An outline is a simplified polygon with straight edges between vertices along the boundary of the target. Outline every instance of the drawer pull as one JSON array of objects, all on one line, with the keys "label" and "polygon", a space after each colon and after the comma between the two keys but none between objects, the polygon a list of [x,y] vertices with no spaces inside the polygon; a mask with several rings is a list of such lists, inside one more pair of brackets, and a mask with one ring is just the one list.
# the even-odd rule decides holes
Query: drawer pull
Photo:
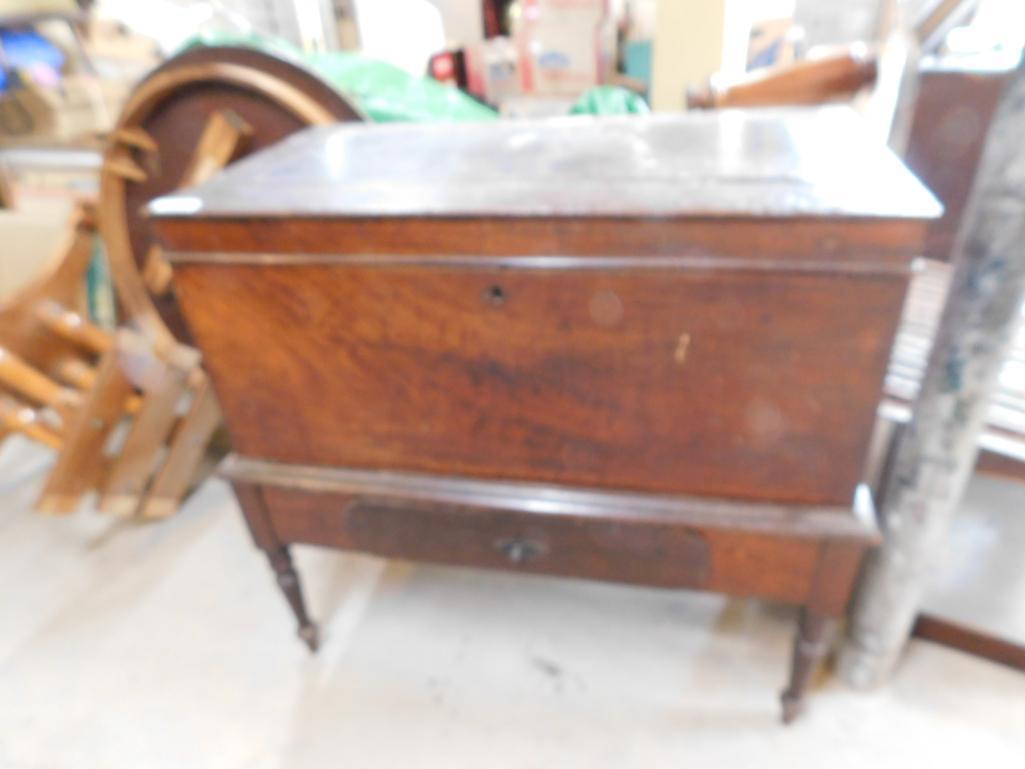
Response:
[{"label": "drawer pull", "polygon": [[544,544],[531,540],[519,538],[497,540],[495,544],[496,548],[512,563],[521,564],[543,555],[547,549]]}]

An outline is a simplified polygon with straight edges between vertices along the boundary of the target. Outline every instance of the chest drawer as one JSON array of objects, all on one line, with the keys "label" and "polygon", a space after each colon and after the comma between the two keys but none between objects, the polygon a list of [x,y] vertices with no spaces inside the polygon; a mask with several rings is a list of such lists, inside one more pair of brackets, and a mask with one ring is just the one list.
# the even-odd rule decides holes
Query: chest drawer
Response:
[{"label": "chest drawer", "polygon": [[261,491],[276,535],[284,541],[322,545],[420,561],[650,585],[720,591],[738,595],[755,595],[796,602],[804,598],[812,579],[820,544],[813,538],[777,536],[691,523],[623,518],[619,520],[570,515],[540,516],[529,512],[279,488],[263,487]]}]

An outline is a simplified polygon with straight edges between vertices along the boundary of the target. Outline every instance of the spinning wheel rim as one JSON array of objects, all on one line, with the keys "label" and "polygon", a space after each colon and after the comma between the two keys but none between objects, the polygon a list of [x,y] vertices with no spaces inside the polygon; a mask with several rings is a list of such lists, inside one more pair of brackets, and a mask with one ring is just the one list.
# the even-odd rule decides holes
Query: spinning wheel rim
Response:
[{"label": "spinning wheel rim", "polygon": [[[127,203],[129,185],[135,183],[114,167],[125,160],[133,164],[140,147],[125,142],[125,136],[134,130],[145,132],[145,123],[160,106],[190,86],[227,86],[261,97],[306,126],[321,125],[348,120],[361,120],[365,117],[343,96],[313,72],[287,60],[254,50],[231,48],[196,49],[166,63],[141,82],[127,102],[105,148],[100,180],[100,226],[119,299],[126,316],[143,334],[159,343],[182,341],[169,326],[145,282],[140,266],[140,255],[133,246]],[[332,105],[309,93],[318,87],[328,90],[338,98]],[[303,84],[297,84],[274,72],[275,67]],[[219,59],[242,58],[246,63]]]}]

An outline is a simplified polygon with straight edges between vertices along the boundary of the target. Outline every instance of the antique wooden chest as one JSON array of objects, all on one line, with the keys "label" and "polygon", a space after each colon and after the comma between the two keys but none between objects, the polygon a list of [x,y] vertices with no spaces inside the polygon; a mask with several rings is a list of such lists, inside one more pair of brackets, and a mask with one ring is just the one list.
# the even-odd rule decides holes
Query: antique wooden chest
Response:
[{"label": "antique wooden chest", "polygon": [[286,546],[309,543],[406,558],[767,597],[804,606],[784,713],[796,714],[813,665],[823,653],[832,619],[843,612],[863,551],[876,537],[869,496],[859,484],[890,346],[925,221],[939,213],[937,202],[892,154],[864,137],[858,117],[845,109],[727,112],[667,117],[461,125],[340,126],[308,130],[239,163],[205,185],[154,201],[149,212],[175,271],[175,290],[217,388],[236,453],[226,464],[257,544],[267,552],[308,644],[316,643]]}]

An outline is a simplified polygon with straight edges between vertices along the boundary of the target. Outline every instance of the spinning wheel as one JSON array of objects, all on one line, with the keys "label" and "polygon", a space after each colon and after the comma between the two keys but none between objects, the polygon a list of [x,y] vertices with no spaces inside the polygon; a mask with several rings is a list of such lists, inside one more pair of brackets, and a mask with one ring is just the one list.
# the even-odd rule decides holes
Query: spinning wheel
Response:
[{"label": "spinning wheel", "polygon": [[197,184],[239,157],[263,148],[307,126],[364,119],[357,109],[327,82],[303,67],[261,51],[230,47],[194,48],[166,62],[139,85],[126,106],[106,148],[101,178],[101,226],[120,299],[128,316],[142,332],[156,341],[192,343],[171,287],[171,270],[152,237],[142,209],[151,199],[180,188]]}]

